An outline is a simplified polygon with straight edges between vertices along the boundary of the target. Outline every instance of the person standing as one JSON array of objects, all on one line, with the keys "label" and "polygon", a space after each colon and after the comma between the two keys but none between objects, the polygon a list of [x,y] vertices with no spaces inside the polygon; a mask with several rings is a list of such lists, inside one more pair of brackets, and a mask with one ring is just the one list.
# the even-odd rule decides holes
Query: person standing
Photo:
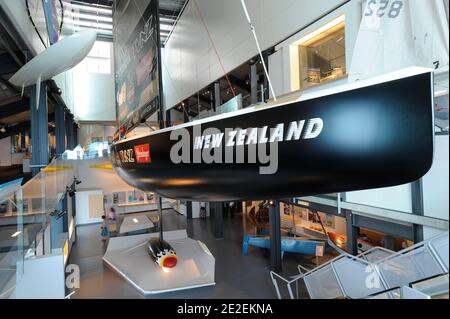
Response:
[{"label": "person standing", "polygon": [[108,220],[107,220],[105,215],[102,215],[101,235],[102,241],[106,241],[109,237]]}]

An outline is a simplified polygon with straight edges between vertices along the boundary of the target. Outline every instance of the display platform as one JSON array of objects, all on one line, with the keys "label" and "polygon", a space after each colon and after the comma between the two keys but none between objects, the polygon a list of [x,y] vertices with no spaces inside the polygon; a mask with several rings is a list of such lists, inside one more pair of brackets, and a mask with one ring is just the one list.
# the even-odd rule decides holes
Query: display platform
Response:
[{"label": "display platform", "polygon": [[150,257],[147,251],[146,245],[141,245],[153,237],[158,237],[159,233],[154,233],[123,237],[110,238],[106,252],[103,258],[104,262],[113,269],[121,276],[139,290],[142,294],[147,295],[194,288],[206,286],[215,285],[215,259],[209,251],[207,247],[202,242],[188,238],[185,230],[172,231],[164,232],[164,239],[175,249],[178,258],[178,262],[175,268],[165,270],[158,266]]},{"label": "display platform", "polygon": [[[117,204],[118,209],[119,207],[118,213],[121,214],[125,214],[141,212],[146,211],[154,211],[158,209],[158,207],[156,201],[152,200],[153,201],[140,201],[121,203]],[[162,204],[162,209],[172,209],[175,205],[175,201],[168,199],[163,199]]]},{"label": "display platform", "polygon": [[149,229],[154,227],[154,223],[146,216],[145,215],[141,215],[139,216],[129,216],[125,217],[121,225],[120,229],[120,233],[127,233],[139,231]]}]

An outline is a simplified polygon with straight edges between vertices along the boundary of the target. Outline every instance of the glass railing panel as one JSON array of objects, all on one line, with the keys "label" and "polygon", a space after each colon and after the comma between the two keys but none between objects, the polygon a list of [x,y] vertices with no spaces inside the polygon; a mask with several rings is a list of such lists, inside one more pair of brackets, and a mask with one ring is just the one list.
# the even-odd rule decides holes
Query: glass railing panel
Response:
[{"label": "glass railing panel", "polygon": [[386,280],[390,288],[404,286],[410,283],[440,274],[442,271],[440,267],[434,258],[428,247],[423,246],[407,253],[396,256],[380,262],[378,266],[383,276]]},{"label": "glass railing panel", "polygon": [[322,267],[322,268],[312,272],[304,277],[304,281],[311,299],[333,299],[344,298],[344,295],[341,289],[337,279],[330,263],[326,266]]},{"label": "glass railing panel", "polygon": [[44,245],[44,237],[49,235],[48,228],[51,218],[62,209],[61,200],[65,195],[67,187],[71,186],[77,173],[77,168],[79,161],[61,157],[54,160],[38,174],[21,187],[19,182],[14,190],[6,192],[4,187],[0,195],[0,298],[7,298],[14,297],[16,287],[25,276],[26,268],[26,260],[52,253],[52,248]]},{"label": "glass railing panel", "polygon": [[432,298],[444,298],[448,299],[449,289],[449,274],[442,275],[419,282],[412,284],[411,288],[415,289],[423,293],[428,295]]},{"label": "glass railing panel", "polygon": [[0,199],[0,207],[2,207],[0,218],[0,298],[9,298],[13,292],[16,285],[17,276],[23,269],[23,251],[25,250],[29,240],[27,232],[24,228],[23,217],[23,204],[21,187],[17,186],[17,189],[7,194],[3,193]]}]

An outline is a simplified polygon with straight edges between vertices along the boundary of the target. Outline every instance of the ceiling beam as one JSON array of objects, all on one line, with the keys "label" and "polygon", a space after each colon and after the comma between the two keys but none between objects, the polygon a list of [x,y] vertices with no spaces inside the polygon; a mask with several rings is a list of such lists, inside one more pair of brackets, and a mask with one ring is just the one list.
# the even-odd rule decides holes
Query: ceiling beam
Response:
[{"label": "ceiling beam", "polygon": [[31,123],[30,121],[26,121],[26,122],[19,123],[15,125],[11,126],[8,126],[5,133],[0,133],[0,139],[6,138],[21,133],[28,131],[31,127]]},{"label": "ceiling beam", "polygon": [[6,75],[8,74],[15,73],[20,67],[16,62],[10,55],[9,53],[2,53],[4,54],[0,54],[0,76]]},{"label": "ceiling beam", "polygon": [[16,94],[20,93],[19,90],[8,81],[1,77],[0,78],[0,82],[10,89],[14,94]]},{"label": "ceiling beam", "polygon": [[0,119],[4,118],[20,113],[24,112],[30,109],[30,102],[28,98],[24,98],[24,99],[8,104],[0,106]]},{"label": "ceiling beam", "polygon": [[[31,130],[31,122],[32,121],[29,120],[22,122],[9,126],[6,127],[6,132],[4,133],[0,133],[0,139],[1,139],[29,131]],[[56,121],[55,120],[55,113],[53,112],[48,114],[48,123]],[[51,132],[54,128],[51,126],[49,126],[49,132]]]}]

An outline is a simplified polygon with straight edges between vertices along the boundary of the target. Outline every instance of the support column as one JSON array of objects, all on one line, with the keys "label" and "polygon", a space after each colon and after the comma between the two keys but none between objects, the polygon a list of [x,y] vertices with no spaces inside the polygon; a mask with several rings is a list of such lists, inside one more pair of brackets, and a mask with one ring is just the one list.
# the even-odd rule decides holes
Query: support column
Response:
[{"label": "support column", "polygon": [[160,37],[160,11],[159,13],[160,7],[159,0],[156,0],[156,28],[157,48],[158,46],[157,52],[158,56],[157,57],[158,77],[159,97],[159,124],[161,129],[165,127],[165,116],[164,95],[163,91],[162,70],[162,59]]},{"label": "support column", "polygon": [[184,123],[186,123],[190,122],[189,113],[188,115],[189,109],[189,99],[185,99],[181,104],[182,109],[183,113],[183,117]]},{"label": "support column", "polygon": [[220,86],[220,82],[218,81],[217,80],[214,84],[214,101],[215,111],[221,106],[222,102],[221,97]]},{"label": "support column", "polygon": [[258,79],[257,68],[257,64],[256,62],[252,63],[251,61],[250,68],[250,97],[251,97],[250,101],[252,105],[257,103],[258,101],[258,97],[257,93],[258,87]]},{"label": "support column", "polygon": [[64,106],[62,105],[55,105],[55,127],[56,149],[56,156],[59,156],[63,154],[66,149],[65,132],[65,113]]},{"label": "support column", "polygon": [[163,241],[163,221],[162,204],[162,198],[160,195],[156,195],[157,197],[157,205],[159,217],[159,224],[160,240]]},{"label": "support column", "polygon": [[78,124],[75,122],[74,121],[73,128],[73,147],[75,148],[78,144]]},{"label": "support column", "polygon": [[[423,187],[422,178],[410,184],[411,186],[412,208],[413,214],[423,216],[424,214],[423,191]],[[413,229],[414,243],[420,242],[424,240],[423,231],[423,225],[414,224]]]},{"label": "support column", "polygon": [[67,148],[71,150],[72,150],[75,148],[74,131],[74,123],[73,119],[74,119],[72,114],[67,114],[67,115],[65,118],[66,122],[65,126],[66,130],[67,142]]},{"label": "support column", "polygon": [[354,226],[353,215],[351,211],[345,210],[346,218],[346,229],[347,239],[346,246],[349,253],[353,255],[357,255],[358,253],[357,241],[358,235],[358,227]]},{"label": "support column", "polygon": [[214,83],[213,85],[209,87],[209,91],[210,105],[211,110],[216,111],[215,106],[215,100]]},{"label": "support column", "polygon": [[172,126],[171,115],[171,110],[167,110],[166,112],[165,121],[165,125],[166,127],[170,127]]},{"label": "support column", "polygon": [[222,202],[216,202],[214,203],[210,203],[213,205],[214,209],[214,235],[216,239],[222,239],[224,238],[223,221],[223,207]]},{"label": "support column", "polygon": [[68,195],[66,192],[66,194],[62,201],[62,211],[65,211],[65,213],[62,218],[63,220],[63,232],[68,232],[68,226],[69,228],[68,221]]},{"label": "support column", "polygon": [[[65,110],[63,105],[55,105],[55,128],[56,150],[56,156],[58,157],[62,155],[66,149],[66,143],[65,120]],[[63,232],[68,232],[68,196],[67,192],[62,201],[62,211],[67,212],[63,216]]]},{"label": "support column", "polygon": [[[267,77],[264,72],[264,83],[263,81],[264,92],[263,97],[264,95],[264,102],[270,99],[269,89],[269,83]],[[267,69],[269,69],[269,56],[268,51],[264,51],[263,54],[263,58]]]},{"label": "support column", "polygon": [[41,83],[39,101],[36,100],[36,88],[34,85],[30,94],[31,122],[31,133],[32,155],[31,164],[36,167],[32,167],[32,175],[35,176],[40,172],[40,169],[48,165],[49,156],[48,137],[48,115],[47,92],[47,86],[45,82]]},{"label": "support column", "polygon": [[280,211],[280,205],[278,201],[276,201],[271,205],[269,207],[270,235],[270,270],[277,272],[282,272],[281,246],[281,234]]},{"label": "support column", "polygon": [[187,219],[192,219],[192,203],[191,201],[187,201],[186,204],[186,215]]}]

